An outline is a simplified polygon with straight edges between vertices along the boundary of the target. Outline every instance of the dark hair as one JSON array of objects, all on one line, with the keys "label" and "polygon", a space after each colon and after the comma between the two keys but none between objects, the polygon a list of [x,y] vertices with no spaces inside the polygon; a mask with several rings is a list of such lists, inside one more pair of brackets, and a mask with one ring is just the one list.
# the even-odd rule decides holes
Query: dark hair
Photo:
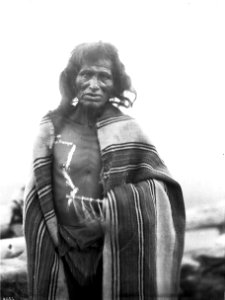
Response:
[{"label": "dark hair", "polygon": [[[112,71],[114,84],[114,88],[113,97],[111,101],[115,103],[119,106],[121,105],[127,107],[131,106],[135,100],[136,96],[136,92],[132,88],[130,77],[126,74],[124,64],[120,61],[117,49],[113,45],[109,43],[105,43],[100,41],[95,43],[83,43],[79,45],[73,50],[70,58],[66,67],[60,75],[59,84],[60,82],[60,90],[62,98],[59,108],[64,111],[68,111],[68,109],[71,109],[71,104],[72,100],[76,97],[76,91],[75,80],[82,66],[86,62],[95,62],[100,59],[106,59],[111,61],[112,65]],[[127,91],[128,92],[133,94],[133,100],[129,97],[125,95]]]}]

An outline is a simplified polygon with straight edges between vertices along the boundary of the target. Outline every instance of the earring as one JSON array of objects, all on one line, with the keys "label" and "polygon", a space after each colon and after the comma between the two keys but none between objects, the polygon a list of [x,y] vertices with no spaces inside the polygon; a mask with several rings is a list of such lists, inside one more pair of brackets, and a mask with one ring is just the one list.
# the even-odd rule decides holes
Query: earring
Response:
[{"label": "earring", "polygon": [[72,98],[71,105],[75,107],[78,103],[78,101],[79,101],[77,97],[76,96],[73,100]]}]

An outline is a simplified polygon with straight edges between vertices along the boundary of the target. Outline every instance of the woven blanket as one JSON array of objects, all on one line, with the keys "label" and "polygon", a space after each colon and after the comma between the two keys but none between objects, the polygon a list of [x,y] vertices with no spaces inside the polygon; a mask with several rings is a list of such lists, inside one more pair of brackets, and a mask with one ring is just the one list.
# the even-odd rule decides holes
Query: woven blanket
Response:
[{"label": "woven blanket", "polygon": [[[107,199],[104,204],[104,210],[106,221],[106,229],[103,254],[103,300],[176,299],[179,283],[180,265],[183,252],[185,219],[184,204],[180,185],[172,178],[163,162],[160,158],[155,148],[133,118],[124,115],[114,108],[109,117],[105,116],[97,125],[97,130],[101,153],[103,167],[101,176],[104,187],[104,192]],[[69,299],[67,290],[63,265],[58,252],[59,240],[57,218],[55,214],[53,197],[51,168],[52,162],[52,149],[55,137],[54,124],[54,114],[49,113],[41,122],[40,129],[34,148],[32,170],[25,194],[24,229],[27,247],[28,267],[28,282],[30,299]]]}]

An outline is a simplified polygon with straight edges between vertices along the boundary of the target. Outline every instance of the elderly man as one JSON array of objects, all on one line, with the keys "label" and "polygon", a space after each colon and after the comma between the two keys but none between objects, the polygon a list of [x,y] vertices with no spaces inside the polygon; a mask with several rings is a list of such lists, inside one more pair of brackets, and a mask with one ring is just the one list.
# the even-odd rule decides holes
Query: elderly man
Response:
[{"label": "elderly man", "polygon": [[108,43],[99,42],[78,45],[73,51],[67,66],[60,76],[61,103],[57,109],[48,113],[41,122],[39,134],[34,145],[32,173],[26,188],[25,205],[25,234],[27,246],[29,294],[32,299],[102,299],[106,300],[121,299],[153,299],[160,297],[171,299],[178,294],[180,264],[183,251],[184,223],[184,206],[181,188],[171,176],[156,150],[133,118],[122,113],[118,106],[130,106],[133,102],[126,96],[126,92],[132,92],[131,82],[119,58],[116,48]]}]

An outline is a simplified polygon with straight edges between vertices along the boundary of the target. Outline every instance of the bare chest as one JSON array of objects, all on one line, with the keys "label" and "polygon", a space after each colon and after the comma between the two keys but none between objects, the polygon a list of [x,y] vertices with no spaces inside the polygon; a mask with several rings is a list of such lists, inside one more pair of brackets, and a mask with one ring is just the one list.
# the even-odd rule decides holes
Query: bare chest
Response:
[{"label": "bare chest", "polygon": [[[53,191],[54,195],[56,212],[59,219],[62,224],[69,224],[71,225],[76,224],[77,217],[73,207],[68,205],[68,198],[72,189],[68,182],[68,177],[73,186],[78,190],[77,195],[94,198],[102,198],[102,186],[100,181],[101,163],[101,158],[96,129],[95,128],[83,127],[79,125],[69,124],[59,131],[54,144],[53,155]],[[68,170],[66,176],[65,174],[64,169]]]},{"label": "bare chest", "polygon": [[97,133],[95,128],[84,127],[78,126],[66,126],[58,135],[55,142],[54,149],[54,160],[58,167],[62,167],[66,165],[72,177],[77,174],[82,174],[84,175],[92,172],[96,173],[96,172],[100,171],[101,166],[101,162],[100,151],[97,137]]}]

